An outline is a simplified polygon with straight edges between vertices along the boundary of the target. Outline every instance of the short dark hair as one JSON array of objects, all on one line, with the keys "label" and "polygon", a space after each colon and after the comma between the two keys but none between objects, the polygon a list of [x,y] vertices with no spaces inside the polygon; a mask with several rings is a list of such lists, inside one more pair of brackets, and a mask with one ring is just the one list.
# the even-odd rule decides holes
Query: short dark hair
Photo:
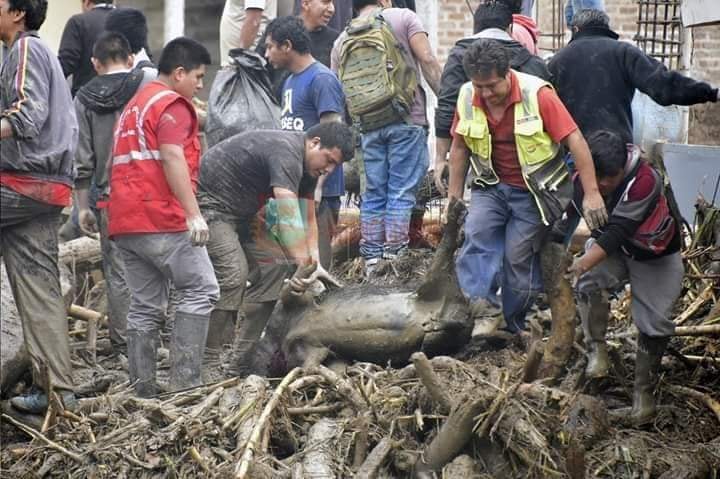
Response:
[{"label": "short dark hair", "polygon": [[168,75],[172,73],[176,68],[181,67],[188,71],[198,68],[202,65],[207,65],[211,64],[211,57],[209,52],[203,45],[196,41],[187,37],[179,37],[170,41],[163,49],[159,60],[158,69],[159,73]]},{"label": "short dark hair", "polygon": [[330,122],[322,122],[315,125],[305,132],[305,137],[308,139],[319,137],[321,148],[330,149],[337,148],[341,150],[342,156],[342,161],[348,161],[354,157],[354,145],[352,132],[346,124],[340,122],[332,121]]},{"label": "short dark hair", "polygon": [[497,1],[483,2],[479,5],[474,14],[474,32],[476,33],[491,28],[496,28],[506,30],[513,22],[512,12],[508,5]]},{"label": "short dark hair", "polygon": [[372,5],[377,5],[377,0],[352,0],[352,6],[355,12],[357,12],[361,9],[367,6]]},{"label": "short dark hair", "polygon": [[620,135],[612,131],[606,130],[599,130],[592,133],[587,137],[587,141],[593,160],[597,177],[600,178],[614,176],[624,169],[627,161],[628,153],[627,145]]},{"label": "short dark hair", "polygon": [[290,42],[292,49],[301,54],[306,54],[310,52],[310,45],[311,41],[308,33],[304,26],[303,22],[299,17],[293,16],[283,16],[275,19],[267,26],[267,38],[270,38],[278,44],[282,44],[286,42]]},{"label": "short dark hair", "polygon": [[146,17],[143,12],[137,9],[136,8],[118,8],[113,10],[107,15],[105,23],[105,29],[109,31],[113,31],[121,33],[129,42],[132,53],[137,53],[147,45],[148,29]]},{"label": "short dark hair", "polygon": [[609,28],[610,18],[604,11],[597,9],[584,9],[575,13],[571,22],[571,27],[575,27],[579,30],[590,27],[600,27]]},{"label": "short dark hair", "polygon": [[13,11],[20,11],[25,12],[24,22],[26,30],[38,30],[43,24],[46,18],[48,4],[48,0],[9,0],[8,5],[8,10]]},{"label": "short dark hair", "polygon": [[463,65],[466,75],[470,78],[479,75],[483,77],[489,76],[494,72],[501,77],[505,76],[508,72],[510,67],[510,58],[507,50],[499,41],[492,39],[479,39],[472,43],[466,52],[463,59]]},{"label": "short dark hair", "polygon": [[131,55],[130,46],[126,38],[121,33],[110,31],[106,31],[101,34],[96,41],[93,47],[93,51],[92,56],[102,64],[106,65],[112,62],[126,62]]},{"label": "short dark hair", "polygon": [[497,3],[505,5],[511,12],[511,14],[520,14],[522,11],[522,0],[482,0],[480,4],[488,4]]}]

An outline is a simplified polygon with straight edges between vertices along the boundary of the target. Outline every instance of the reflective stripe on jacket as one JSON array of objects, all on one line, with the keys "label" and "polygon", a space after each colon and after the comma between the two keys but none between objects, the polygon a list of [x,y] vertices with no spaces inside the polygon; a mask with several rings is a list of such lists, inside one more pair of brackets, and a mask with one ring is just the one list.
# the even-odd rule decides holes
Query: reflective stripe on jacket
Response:
[{"label": "reflective stripe on jacket", "polygon": [[[523,178],[539,209],[543,221],[547,226],[561,217],[572,197],[572,184],[564,161],[562,148],[545,131],[538,100],[538,91],[545,86],[552,87],[549,83],[539,78],[512,70],[518,79],[522,100],[514,105],[514,129],[517,152]],[[470,163],[474,176],[473,183],[477,186],[495,185],[500,181],[492,166],[492,140],[486,115],[482,108],[473,105],[474,87],[470,81],[462,86],[459,94],[457,106],[458,122],[454,133],[462,135],[467,146],[471,153]]]},{"label": "reflective stripe on jacket", "polygon": [[115,133],[110,174],[110,192],[108,205],[109,235],[169,232],[179,232],[187,230],[184,210],[172,192],[165,176],[157,138],[157,128],[164,111],[175,101],[184,101],[192,113],[193,123],[191,133],[184,143],[184,153],[195,192],[199,170],[200,148],[198,136],[198,124],[194,109],[190,102],[160,82],[154,81],[143,88],[130,100],[119,119]]}]

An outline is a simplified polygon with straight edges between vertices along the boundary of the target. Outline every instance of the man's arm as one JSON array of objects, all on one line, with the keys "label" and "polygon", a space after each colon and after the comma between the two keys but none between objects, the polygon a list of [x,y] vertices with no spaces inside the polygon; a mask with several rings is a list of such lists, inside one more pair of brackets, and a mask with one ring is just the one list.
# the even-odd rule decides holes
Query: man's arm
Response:
[{"label": "man's arm", "polygon": [[74,102],[77,120],[79,129],[78,136],[78,143],[75,158],[75,163],[77,172],[77,176],[75,182],[75,200],[78,211],[78,216],[80,229],[86,234],[97,233],[97,221],[89,206],[89,190],[93,176],[95,172],[97,158],[94,151],[92,141],[92,121],[88,118],[87,111],[77,97]]},{"label": "man's arm", "polygon": [[708,83],[697,81],[678,72],[668,70],[663,64],[631,45],[623,45],[625,49],[625,68],[634,86],[639,90],[651,97],[654,101],[663,106],[672,105],[690,105],[707,102],[718,102],[718,88],[714,88]]},{"label": "man's arm", "polygon": [[[304,265],[312,262],[312,257],[309,253],[308,236],[305,229],[305,222],[303,219],[298,197],[296,193],[288,189],[277,187],[273,187],[273,194],[275,198],[277,206],[278,222],[278,233],[280,241],[290,258],[299,265]],[[313,205],[308,204],[308,217],[310,214],[312,208],[314,218],[314,201],[307,201]],[[317,232],[316,232],[315,240],[317,244]]]},{"label": "man's arm", "polygon": [[[49,88],[48,67],[44,62],[43,56],[38,51],[41,47],[37,40],[28,37],[24,37],[17,41],[17,58],[24,60],[18,61],[13,81],[9,107],[2,113],[3,119],[2,138],[14,137],[21,140],[31,140],[37,137],[49,115],[48,108]],[[9,130],[5,123],[9,123]]]},{"label": "man's arm", "polygon": [[470,152],[461,136],[458,135],[453,138],[450,149],[449,164],[449,176],[448,199],[454,198],[462,200],[464,193],[464,186],[465,178],[468,173]]},{"label": "man's arm", "polygon": [[248,49],[252,46],[257,36],[262,19],[263,9],[259,8],[246,8],[245,13],[245,18],[241,27],[240,36],[240,44],[241,48]]},{"label": "man's arm", "polygon": [[434,168],[434,180],[437,190],[444,196],[446,193],[446,189],[442,179],[443,174],[448,165],[448,161],[447,157],[451,144],[451,138],[436,137],[436,150]]},{"label": "man's arm", "polygon": [[434,93],[439,95],[440,87],[440,80],[442,72],[442,68],[434,54],[426,33],[423,32],[412,35],[409,40],[410,48],[414,56],[419,62],[423,76]]},{"label": "man's arm", "polygon": [[585,219],[591,229],[595,229],[605,224],[608,218],[603,198],[600,193],[597,183],[593,161],[589,148],[578,128],[563,140],[564,145],[569,149],[573,156],[577,170],[579,174],[584,193],[583,204],[583,211]]},{"label": "man's arm", "polygon": [[182,146],[167,144],[161,144],[159,149],[165,178],[171,190],[185,212],[187,225],[194,245],[204,245],[209,237],[209,229],[200,212],[198,204],[193,191],[188,167]]}]

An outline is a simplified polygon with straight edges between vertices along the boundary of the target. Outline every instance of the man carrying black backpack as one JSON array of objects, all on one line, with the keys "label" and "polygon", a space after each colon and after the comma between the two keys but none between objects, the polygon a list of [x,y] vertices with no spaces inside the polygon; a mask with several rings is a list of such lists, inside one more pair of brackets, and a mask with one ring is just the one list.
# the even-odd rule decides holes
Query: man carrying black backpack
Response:
[{"label": "man carrying black backpack", "polygon": [[368,275],[376,268],[380,259],[396,257],[407,249],[409,224],[418,186],[425,175],[429,163],[425,93],[420,85],[420,71],[435,94],[439,89],[441,67],[433,53],[427,35],[417,15],[409,9],[387,8],[390,0],[353,0],[353,6],[358,15],[336,41],[331,57],[332,69],[337,72],[343,85],[347,105],[355,130],[360,136],[366,183],[361,210],[361,251]]}]

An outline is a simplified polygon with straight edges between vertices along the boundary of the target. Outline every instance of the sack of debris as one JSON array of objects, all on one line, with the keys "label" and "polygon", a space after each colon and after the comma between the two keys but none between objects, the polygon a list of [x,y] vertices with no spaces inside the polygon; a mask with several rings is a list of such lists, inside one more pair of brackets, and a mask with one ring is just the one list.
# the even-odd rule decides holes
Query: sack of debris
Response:
[{"label": "sack of debris", "polygon": [[265,60],[255,52],[242,49],[232,49],[229,54],[232,63],[218,72],[211,88],[208,103],[208,117],[205,130],[209,148],[229,137],[248,130],[267,129],[279,129],[280,109],[272,93],[270,80],[265,65]]}]

